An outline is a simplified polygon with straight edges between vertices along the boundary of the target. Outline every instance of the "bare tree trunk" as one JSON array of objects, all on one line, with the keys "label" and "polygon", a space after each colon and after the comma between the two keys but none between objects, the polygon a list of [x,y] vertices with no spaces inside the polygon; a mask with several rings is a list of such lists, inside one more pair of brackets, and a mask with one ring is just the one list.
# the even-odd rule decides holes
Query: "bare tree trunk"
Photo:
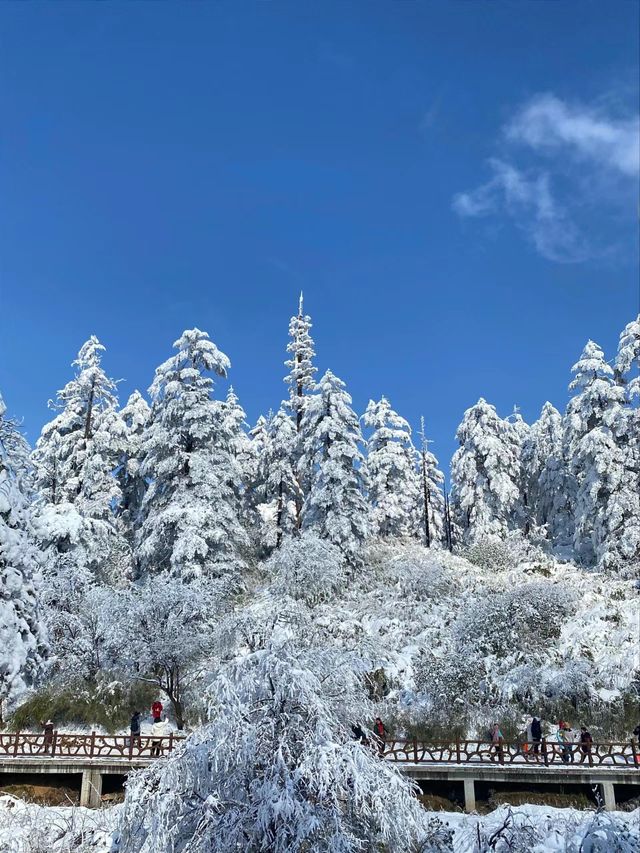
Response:
[{"label": "bare tree trunk", "polygon": [[84,439],[87,440],[91,437],[92,423],[92,414],[95,390],[95,377],[92,381],[87,408],[87,412],[85,420]]},{"label": "bare tree trunk", "polygon": [[280,546],[282,539],[282,519],[284,507],[283,494],[283,482],[281,477],[279,482],[278,491],[277,511],[276,520],[277,530],[276,549]]},{"label": "bare tree trunk", "polygon": [[431,543],[429,516],[429,495],[427,478],[425,453],[423,449],[422,454],[422,469],[423,491],[424,512],[425,526],[425,543],[427,548],[429,548]]}]

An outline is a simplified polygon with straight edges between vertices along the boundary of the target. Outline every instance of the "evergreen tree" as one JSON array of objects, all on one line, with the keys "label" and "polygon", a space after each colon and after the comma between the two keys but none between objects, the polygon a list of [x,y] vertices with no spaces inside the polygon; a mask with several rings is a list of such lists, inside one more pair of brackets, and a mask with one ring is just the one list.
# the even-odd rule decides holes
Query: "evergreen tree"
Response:
[{"label": "evergreen tree", "polygon": [[362,544],[368,532],[368,516],[367,505],[363,492],[363,482],[360,467],[364,460],[360,447],[363,441],[358,419],[351,407],[352,400],[341,380],[328,370],[318,384],[316,393],[309,396],[305,406],[302,432],[304,439],[302,462],[311,472],[311,487],[303,505],[302,528],[315,530],[321,538],[325,538],[340,548],[351,563],[357,562]]},{"label": "evergreen tree", "polygon": [[114,509],[121,497],[119,482],[114,475],[126,446],[126,428],[118,413],[115,382],[107,377],[101,365],[101,355],[105,349],[93,335],[82,347],[73,365],[77,369],[74,378],[59,392],[54,406],[60,413],[44,427],[33,454],[36,472],[36,482],[40,495],[38,528],[48,549],[50,561],[87,567],[97,577],[114,581],[128,571],[129,552],[115,519]]},{"label": "evergreen tree", "polygon": [[419,461],[420,465],[419,479],[420,483],[420,490],[418,505],[418,529],[424,536],[425,546],[430,547],[435,543],[444,542],[446,538],[445,533],[445,500],[443,492],[444,480],[444,474],[439,468],[438,460],[429,449],[429,441],[426,436],[423,416],[421,420]]},{"label": "evergreen tree", "polygon": [[300,496],[300,489],[294,465],[297,437],[294,422],[281,407],[272,419],[268,428],[268,440],[264,454],[264,484],[266,500],[270,502],[275,501],[275,510],[276,548],[281,544],[283,534],[292,532],[296,526],[296,506]]},{"label": "evergreen tree", "polygon": [[519,526],[520,476],[520,464],[512,436],[511,425],[498,416],[494,407],[481,398],[474,406],[467,410],[456,434],[460,446],[454,455],[451,468],[452,482],[451,509],[454,524],[459,528],[465,541],[469,542],[482,537],[503,537]]},{"label": "evergreen tree", "polygon": [[296,430],[300,431],[304,411],[305,395],[312,391],[315,386],[314,376],[318,369],[313,364],[313,359],[315,355],[314,343],[311,337],[310,332],[312,326],[311,318],[303,313],[303,296],[301,292],[300,296],[298,314],[291,318],[289,328],[290,341],[287,346],[287,351],[291,355],[284,365],[290,370],[284,381],[289,385],[289,398],[288,405],[292,412],[296,423]]},{"label": "evergreen tree", "polygon": [[194,329],[185,331],[174,344],[178,353],[158,367],[150,391],[152,402],[151,418],[144,437],[142,473],[150,482],[142,507],[142,525],[139,533],[137,551],[142,573],[167,571],[186,580],[203,575],[215,577],[231,572],[240,563],[240,552],[249,542],[240,520],[242,509],[238,500],[241,478],[234,452],[234,436],[229,426],[227,404],[212,399],[214,382],[209,373],[225,377],[230,366],[229,359],[210,340],[206,333]]},{"label": "evergreen tree", "polygon": [[298,438],[294,453],[294,465],[298,482],[296,498],[296,524],[299,529],[302,522],[302,509],[304,497],[308,493],[310,486],[310,471],[304,467],[302,458],[305,439],[303,435],[304,413],[307,396],[315,387],[314,376],[318,369],[312,364],[315,354],[314,343],[310,333],[312,325],[311,318],[303,313],[303,296],[301,292],[300,296],[298,315],[291,318],[289,326],[290,340],[286,348],[291,357],[284,364],[290,370],[284,380],[289,388],[289,398],[285,405],[290,409],[295,425]]},{"label": "evergreen tree", "polygon": [[604,566],[614,568],[626,567],[632,570],[640,565],[640,406],[640,316],[625,327],[620,337],[614,372],[615,380],[624,392],[623,405],[614,405],[605,416],[605,421],[612,433],[616,448],[608,447],[609,466],[604,468],[606,475],[610,480],[610,492],[598,550],[598,560]]},{"label": "evergreen tree", "polygon": [[373,431],[367,442],[367,455],[363,470],[364,479],[367,485],[371,511],[371,530],[377,535],[384,537],[407,537],[415,533],[417,524],[416,512],[419,504],[419,484],[416,468],[416,451],[414,447],[408,422],[392,409],[388,400],[383,397],[377,402],[370,400],[363,418],[364,424]]},{"label": "evergreen tree", "polygon": [[531,505],[530,486],[525,461],[531,439],[531,428],[524,420],[515,407],[512,415],[506,419],[509,429],[507,433],[513,448],[513,453],[517,461],[516,468],[517,482],[520,496],[514,515],[514,524],[528,536],[533,522],[533,514]]},{"label": "evergreen tree", "polygon": [[523,450],[523,464],[528,485],[529,504],[534,522],[538,527],[546,527],[550,541],[560,547],[569,545],[573,535],[573,507],[571,503],[571,479],[563,446],[563,419],[557,409],[547,401],[543,407],[539,418],[531,427],[529,437]]},{"label": "evergreen tree", "polygon": [[142,440],[150,417],[150,407],[137,389],[130,396],[120,415],[126,429],[121,457],[116,472],[120,487],[121,498],[117,509],[127,540],[133,545],[136,527],[138,523],[146,487],[146,481],[141,471]]},{"label": "evergreen tree", "polygon": [[0,722],[4,704],[13,702],[30,686],[36,682],[43,672],[46,653],[46,635],[38,603],[36,584],[43,557],[36,543],[31,518],[31,477],[28,445],[12,420],[7,417],[5,405],[0,395]]},{"label": "evergreen tree", "polygon": [[624,391],[614,380],[614,373],[597,344],[589,340],[578,362],[571,368],[574,375],[569,387],[575,392],[568,405],[565,421],[565,444],[573,477],[574,505],[574,525],[573,546],[576,557],[587,564],[594,564],[603,553],[608,536],[606,518],[609,513],[607,506],[612,495],[624,474],[624,466],[611,430],[611,425],[617,420],[621,406],[624,402]]}]

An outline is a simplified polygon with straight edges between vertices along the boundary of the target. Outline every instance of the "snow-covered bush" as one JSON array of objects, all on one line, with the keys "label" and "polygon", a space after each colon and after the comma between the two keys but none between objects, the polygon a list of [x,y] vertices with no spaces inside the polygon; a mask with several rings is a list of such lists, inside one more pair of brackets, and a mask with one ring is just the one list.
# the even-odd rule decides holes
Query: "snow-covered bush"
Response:
[{"label": "snow-covered bush", "polygon": [[329,600],[342,589],[346,581],[346,568],[344,556],[339,548],[308,530],[297,536],[289,536],[283,539],[281,546],[275,551],[265,565],[266,570],[272,579],[272,591],[275,596],[290,596],[311,606],[321,601]]},{"label": "snow-covered bush", "polygon": [[456,634],[459,649],[476,648],[480,653],[504,657],[512,652],[526,651],[533,656],[543,651],[545,643],[558,637],[563,621],[571,611],[574,599],[572,592],[561,585],[541,581],[522,585],[502,592],[496,591],[487,586],[485,597],[476,601],[466,612],[458,623]]},{"label": "snow-covered bush", "polygon": [[222,667],[211,687],[211,723],[195,733],[178,753],[135,776],[128,786],[121,827],[121,849],[127,853],[213,853],[268,850],[274,853],[313,851],[417,850],[424,831],[424,817],[411,785],[372,751],[350,736],[349,717],[344,717],[345,694],[355,689],[352,675],[329,650],[301,647],[300,638],[281,638],[254,652],[240,656]]}]

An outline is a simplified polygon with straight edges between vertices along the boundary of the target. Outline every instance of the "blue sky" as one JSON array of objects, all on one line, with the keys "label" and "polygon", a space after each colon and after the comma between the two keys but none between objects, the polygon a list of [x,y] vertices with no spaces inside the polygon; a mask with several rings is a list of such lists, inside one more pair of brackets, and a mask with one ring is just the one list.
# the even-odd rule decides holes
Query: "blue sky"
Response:
[{"label": "blue sky", "polygon": [[455,447],[454,433],[465,409],[484,395],[506,416],[516,404],[532,420],[546,399],[564,407],[570,368],[589,336],[613,356],[619,331],[638,311],[637,188],[638,4],[634,2],[462,2],[66,3],[1,3],[0,8],[0,390],[33,441],[49,416],[45,402],[70,378],[70,363],[84,339],[94,332],[106,346],[105,368],[121,382],[122,400],[136,387],[146,389],[183,328],[204,328],[232,360],[231,378],[251,421],[282,399],[287,324],[302,288],[312,318],[321,371],[329,367],[346,381],[360,413],[369,399],[384,394],[416,428],[423,413],[438,456],[445,462]]}]

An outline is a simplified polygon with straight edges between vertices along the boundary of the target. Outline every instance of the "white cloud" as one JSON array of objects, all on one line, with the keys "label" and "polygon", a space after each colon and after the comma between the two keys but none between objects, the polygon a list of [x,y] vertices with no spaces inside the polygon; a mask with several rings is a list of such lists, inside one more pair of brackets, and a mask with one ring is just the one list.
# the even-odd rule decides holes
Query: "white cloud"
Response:
[{"label": "white cloud", "polygon": [[552,195],[549,175],[545,172],[528,175],[513,165],[493,157],[488,163],[494,174],[489,181],[470,192],[456,194],[452,203],[453,210],[463,217],[478,217],[498,212],[503,209],[513,218],[533,243],[538,252],[547,259],[559,262],[575,262],[587,259],[589,252],[578,230]]},{"label": "white cloud", "polygon": [[628,176],[634,176],[640,174],[640,120],[638,116],[621,119],[606,116],[600,112],[587,107],[567,104],[552,94],[543,94],[529,101],[503,129],[508,140],[522,142],[539,151],[555,151],[564,147],[568,156],[576,156],[597,165],[616,170]]},{"label": "white cloud", "polygon": [[[598,216],[606,216],[608,206],[623,193],[626,204],[628,190],[640,172],[640,124],[638,116],[621,119],[605,116],[601,110],[568,104],[551,94],[543,94],[528,101],[502,129],[502,138],[506,153],[488,160],[492,175],[489,180],[472,190],[455,194],[451,207],[462,219],[504,215],[508,216],[533,244],[540,255],[555,262],[578,262],[607,254],[611,248],[589,246],[575,219],[598,198]],[[519,163],[526,154],[527,165]]]}]

